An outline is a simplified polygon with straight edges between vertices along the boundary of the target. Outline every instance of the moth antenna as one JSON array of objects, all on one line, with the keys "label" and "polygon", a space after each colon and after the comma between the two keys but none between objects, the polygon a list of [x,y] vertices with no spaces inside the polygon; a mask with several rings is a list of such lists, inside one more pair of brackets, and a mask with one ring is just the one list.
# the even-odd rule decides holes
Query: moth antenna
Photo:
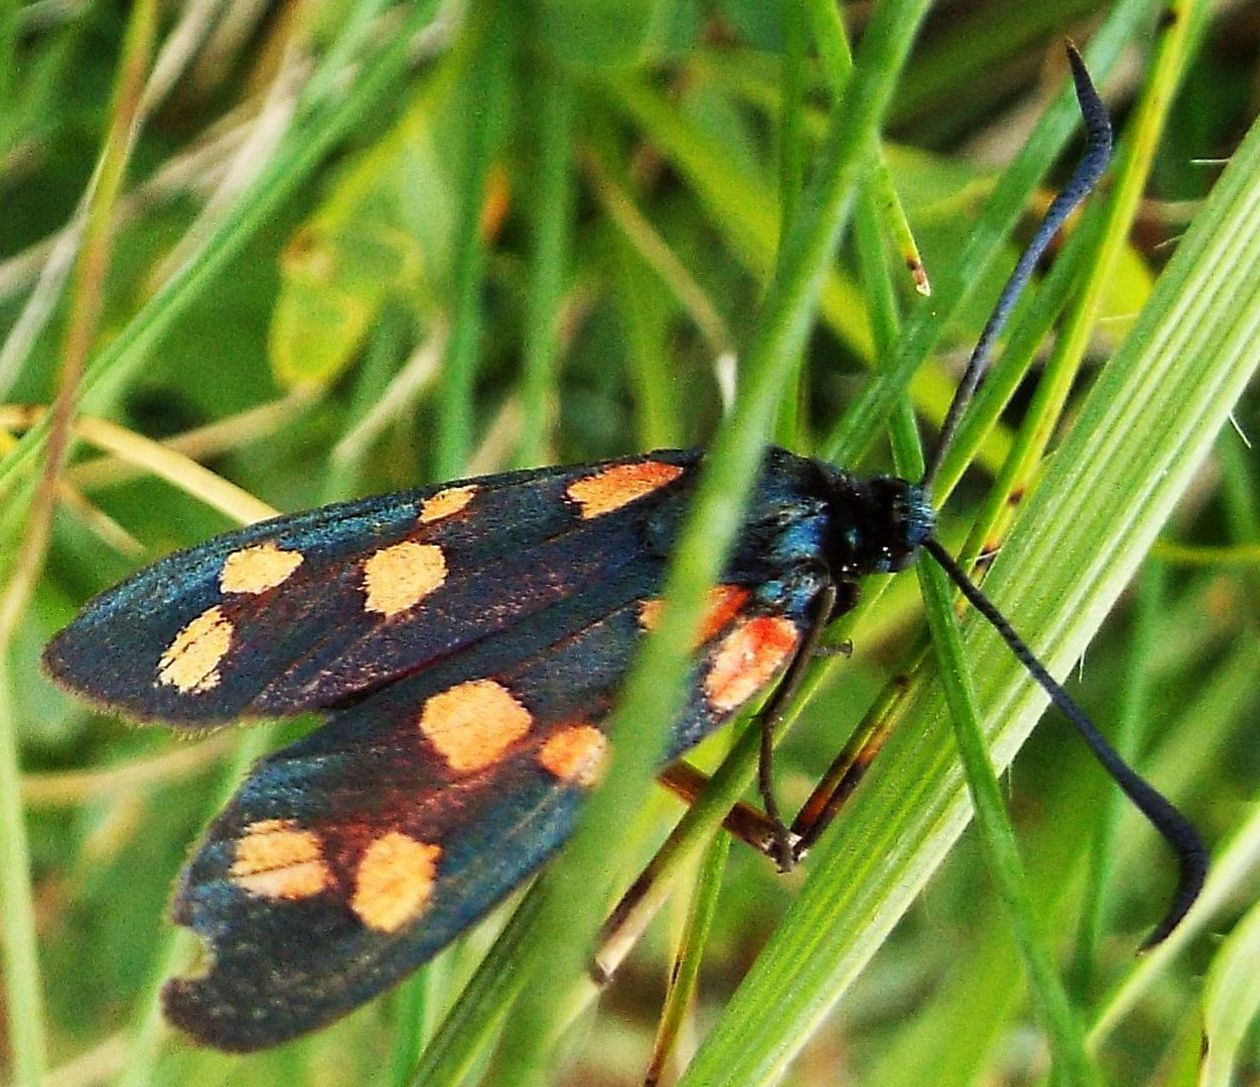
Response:
[{"label": "moth antenna", "polygon": [[1142,945],[1143,951],[1163,941],[1179,924],[1191,907],[1201,891],[1207,873],[1207,852],[1194,826],[1172,803],[1141,777],[1126,763],[1066,691],[1050,674],[1002,615],[933,536],[922,544],[972,605],[1000,635],[1016,657],[1049,696],[1052,702],[1075,727],[1099,762],[1174,851],[1179,866],[1179,879],[1172,903],[1163,919]]},{"label": "moth antenna", "polygon": [[[971,604],[1000,635],[1016,657],[1075,728],[1108,774],[1175,852],[1179,869],[1178,885],[1166,915],[1142,945],[1143,951],[1161,942],[1178,926],[1197,898],[1207,875],[1207,852],[1195,828],[1179,810],[1125,762],[1063,687],[1054,679],[1004,617],[933,536],[922,544]],[[1086,133],[1085,150],[1070,180],[1052,202],[1034,236],[1007,281],[974,348],[946,416],[920,487],[929,494],[963,415],[990,366],[994,346],[1015,305],[1030,280],[1036,264],[1066,219],[1096,185],[1111,158],[1112,134],[1108,113],[1076,48],[1068,42],[1067,54]]]},{"label": "moth antenna", "polygon": [[950,405],[921,484],[924,490],[929,493],[955,435],[962,415],[975,394],[990,365],[996,340],[1006,325],[1016,303],[1026,287],[1038,261],[1066,219],[1096,185],[1111,159],[1112,133],[1108,113],[1075,46],[1068,41],[1066,48],[1076,92],[1086,132],[1085,150],[1071,178],[1054,199],[1034,236],[1008,279],[974,348]]}]

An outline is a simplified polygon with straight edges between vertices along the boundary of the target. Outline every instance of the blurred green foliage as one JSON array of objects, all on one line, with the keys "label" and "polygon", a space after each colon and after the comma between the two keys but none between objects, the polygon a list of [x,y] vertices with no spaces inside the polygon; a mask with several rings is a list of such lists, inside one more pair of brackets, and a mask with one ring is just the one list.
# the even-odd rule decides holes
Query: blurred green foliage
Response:
[{"label": "blurred green foliage", "polygon": [[[763,0],[557,0],[446,7],[369,96],[364,87],[419,7],[348,1],[313,5],[169,7],[157,38],[166,76],[145,107],[117,216],[89,373],[92,411],[156,440],[226,423],[193,450],[198,460],[283,511],[440,478],[450,462],[472,474],[540,460],[589,460],[660,444],[704,444],[723,413],[722,353],[748,343],[774,262],[780,223],[779,162],[788,14]],[[164,913],[172,881],[222,790],[229,744],[214,738],[199,751],[153,728],[137,729],[53,691],[36,666],[40,646],[86,599],[144,561],[230,526],[225,516],[147,470],[104,465],[80,442],[66,479],[91,505],[60,508],[42,576],[9,651],[12,730],[26,786],[27,837],[50,1065],[68,1085],[122,1076],[172,939]],[[1215,844],[1247,829],[1260,763],[1255,731],[1260,497],[1254,453],[1226,430],[1165,531],[1180,548],[1141,576],[1156,587],[1122,607],[1094,641],[1075,689],[1101,722],[1112,723],[1138,683],[1144,724],[1139,762],[1171,789]],[[789,1083],[1036,1083],[1047,1072],[1003,922],[974,842],[966,837],[786,1073]],[[45,321],[24,317],[101,154],[127,16],[124,5],[9,4],[0,34],[0,400],[47,405],[58,386],[71,285],[56,281]],[[998,177],[1064,79],[1062,37],[1087,42],[1110,6],[1096,0],[944,2],[931,12],[900,80],[885,132],[884,156],[930,277],[958,252]],[[1084,860],[1109,789],[1064,728],[1040,729],[1010,773],[1010,803],[1056,944],[1087,1023],[1133,967],[1132,953],[1170,881],[1160,844],[1126,824],[1119,847],[1087,882]],[[1229,157],[1255,121],[1259,22],[1247,5],[1226,5],[1197,29],[1146,190],[1063,426],[1138,312]],[[398,1053],[396,996],[281,1052],[230,1060],[162,1036],[159,1059],[130,1066],[133,1077],[177,1084],[408,1082],[381,1054]],[[902,578],[855,634],[858,653],[809,703],[779,762],[783,803],[797,803],[892,675],[907,667],[923,627],[913,579]],[[556,1083],[640,1083],[687,895],[679,893],[556,1063]],[[848,243],[839,249],[803,364],[794,446],[814,451],[876,366],[866,303]],[[1115,1083],[1190,1083],[1197,1063],[1200,982],[1215,949],[1205,937],[1174,963],[1102,1051],[1102,1065]],[[800,874],[777,879],[763,859],[735,847],[704,956],[694,1031],[704,1036],[793,898]],[[971,292],[912,392],[926,418],[940,417],[958,357],[970,347],[1038,206]],[[1152,4],[1106,92],[1122,133],[1159,43],[1161,6]],[[490,939],[482,930],[442,957],[420,1000],[431,1030]],[[832,98],[812,48],[805,48],[801,128],[811,151]],[[678,811],[664,793],[649,798],[624,861],[628,880]],[[3,477],[3,573],[12,573],[30,493]],[[1089,955],[1073,957],[1083,884],[1106,904]],[[945,521],[952,539],[992,478],[982,469],[968,476]],[[982,460],[990,465],[1025,412],[1034,375],[1018,390]],[[1238,1084],[1260,1077],[1255,1024],[1231,1052]],[[1255,902],[1254,871],[1212,923],[1222,933]],[[1260,435],[1254,393],[1234,412],[1240,432]],[[868,6],[845,5],[844,20],[859,43]],[[896,284],[905,310],[944,303],[916,298],[906,276]],[[136,554],[89,512],[96,508],[140,544]],[[178,286],[166,315],[149,310],[170,283]],[[861,469],[888,470],[883,447]],[[470,362],[466,381],[451,370],[454,354]],[[1133,662],[1135,628],[1150,651]],[[0,1084],[12,1078],[0,1040]]]}]

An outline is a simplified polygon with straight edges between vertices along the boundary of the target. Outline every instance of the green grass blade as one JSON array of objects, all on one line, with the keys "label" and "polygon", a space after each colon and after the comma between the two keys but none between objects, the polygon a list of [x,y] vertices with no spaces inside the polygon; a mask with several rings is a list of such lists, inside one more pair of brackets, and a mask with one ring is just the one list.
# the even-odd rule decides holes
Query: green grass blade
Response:
[{"label": "green grass blade", "polygon": [[[986,590],[1053,672],[1061,675],[1077,659],[1148,549],[1260,362],[1260,132],[1257,125],[1234,157],[1163,277],[1133,332],[1104,374],[986,581]],[[957,838],[969,814],[949,739],[943,698],[926,676],[919,679],[912,726],[898,729],[845,817],[820,844],[800,896],[681,1082],[686,1085],[771,1082],[834,1005]],[[1008,764],[1046,703],[993,633],[972,616],[964,625],[964,646],[976,672],[976,696],[998,767]]]},{"label": "green grass blade", "polygon": [[[822,446],[825,455],[843,464],[856,464],[878,435],[894,401],[939,340],[945,328],[983,276],[1002,239],[1008,235],[1047,168],[1079,126],[1079,109],[1071,92],[1066,86],[1005,174],[962,251],[947,266],[935,272],[935,292],[931,305],[921,304],[904,327],[891,358],[887,358],[864,393],[847,411]],[[1115,7],[1104,25],[1093,35],[1083,54],[1097,83],[1104,80],[1151,5],[1148,0],[1124,0]]]},{"label": "green grass blade", "polygon": [[1239,1050],[1251,1025],[1260,1011],[1260,905],[1253,905],[1218,951],[1206,979],[1204,997],[1204,1056],[1200,1082],[1203,1087],[1227,1087],[1233,1080],[1235,1062],[1240,1061]]},{"label": "green grass blade", "polygon": [[[982,730],[953,606],[953,590],[942,568],[928,556],[923,556],[916,567],[954,736],[987,859],[987,867],[1015,942],[1037,1018],[1046,1035],[1060,1087],[1087,1087],[1098,1082],[1098,1073],[1086,1054],[1083,1031],[1062,982],[1056,972],[1033,905],[1034,894],[1017,845]],[[896,469],[904,478],[921,479],[925,471],[924,456],[908,401],[904,397],[897,403],[890,428]],[[879,293],[887,297],[890,285],[884,282]],[[891,326],[880,339],[891,341]]]},{"label": "green grass blade", "polygon": [[492,6],[482,12],[475,31],[479,36],[472,65],[478,77],[470,83],[474,98],[469,104],[469,154],[460,189],[461,199],[452,272],[455,299],[451,336],[445,357],[434,440],[433,471],[438,479],[454,478],[465,472],[473,443],[474,406],[473,401],[474,376],[481,349],[485,246],[481,223],[489,172],[503,137],[508,102],[513,21],[505,8]]},{"label": "green grass blade", "polygon": [[521,394],[524,427],[515,461],[518,467],[533,467],[554,457],[554,429],[557,412],[556,377],[560,351],[559,308],[570,261],[570,237],[574,195],[571,157],[576,91],[573,81],[559,66],[543,63],[539,85],[532,90],[537,100],[536,128],[539,151],[537,192],[531,209],[532,241],[530,280],[522,365]]},{"label": "green grass blade", "polygon": [[4,981],[7,1007],[7,1047],[11,1054],[13,1083],[18,1087],[34,1087],[44,1081],[47,1045],[42,1005],[37,929],[30,873],[30,850],[21,798],[21,775],[16,755],[18,726],[13,699],[8,659],[0,661],[0,810],[6,829],[0,836],[0,899],[5,905],[0,933],[4,950]]},{"label": "green grass blade", "polygon": [[617,863],[606,847],[616,826],[650,779],[669,723],[677,711],[688,665],[688,652],[706,592],[718,576],[727,547],[739,526],[741,503],[752,482],[792,358],[804,342],[836,238],[850,208],[858,172],[926,4],[919,0],[890,0],[869,26],[855,75],[844,98],[791,234],[785,239],[757,335],[749,347],[739,401],[715,441],[668,572],[661,624],[636,656],[612,720],[613,755],[607,779],[588,804],[581,823],[560,862],[544,876],[548,890],[539,924],[542,935],[519,967],[531,979],[505,1033],[504,1049],[517,1065],[500,1069],[503,1083],[535,1082],[541,1052],[553,1036],[556,996],[577,973],[599,921],[598,912]]}]

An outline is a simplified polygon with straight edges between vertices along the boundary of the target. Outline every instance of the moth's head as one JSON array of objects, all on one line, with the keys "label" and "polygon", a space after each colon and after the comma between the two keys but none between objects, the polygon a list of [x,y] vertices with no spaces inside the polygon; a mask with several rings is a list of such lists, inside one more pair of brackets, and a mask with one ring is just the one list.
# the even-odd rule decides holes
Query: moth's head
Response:
[{"label": "moth's head", "polygon": [[882,476],[864,480],[846,476],[832,503],[832,571],[841,578],[900,571],[910,564],[922,543],[932,535],[935,527],[935,512],[924,489],[920,485],[895,477]]},{"label": "moth's head", "polygon": [[935,511],[924,489],[918,484],[893,477],[879,477],[871,481],[872,498],[877,507],[886,510],[887,538],[879,540],[881,555],[886,556],[887,568],[890,572],[900,571],[910,564],[923,542],[933,534],[936,521]]}]

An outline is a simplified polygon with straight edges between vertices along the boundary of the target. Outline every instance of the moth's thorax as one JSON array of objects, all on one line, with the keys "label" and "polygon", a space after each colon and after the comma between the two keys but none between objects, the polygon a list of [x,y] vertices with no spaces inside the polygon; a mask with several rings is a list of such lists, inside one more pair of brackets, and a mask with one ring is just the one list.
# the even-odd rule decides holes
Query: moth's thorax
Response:
[{"label": "moth's thorax", "polygon": [[890,476],[862,477],[821,460],[798,457],[780,449],[769,450],[747,518],[735,564],[741,568],[765,567],[766,578],[807,567],[836,583],[853,582],[868,574],[897,571],[906,567],[935,527],[935,513],[921,485]]},{"label": "moth's thorax", "polygon": [[896,572],[906,567],[935,528],[935,512],[921,486],[896,477],[884,476],[862,478],[828,465],[821,465],[829,479],[826,538],[823,546],[833,576],[840,580],[876,573]]}]

